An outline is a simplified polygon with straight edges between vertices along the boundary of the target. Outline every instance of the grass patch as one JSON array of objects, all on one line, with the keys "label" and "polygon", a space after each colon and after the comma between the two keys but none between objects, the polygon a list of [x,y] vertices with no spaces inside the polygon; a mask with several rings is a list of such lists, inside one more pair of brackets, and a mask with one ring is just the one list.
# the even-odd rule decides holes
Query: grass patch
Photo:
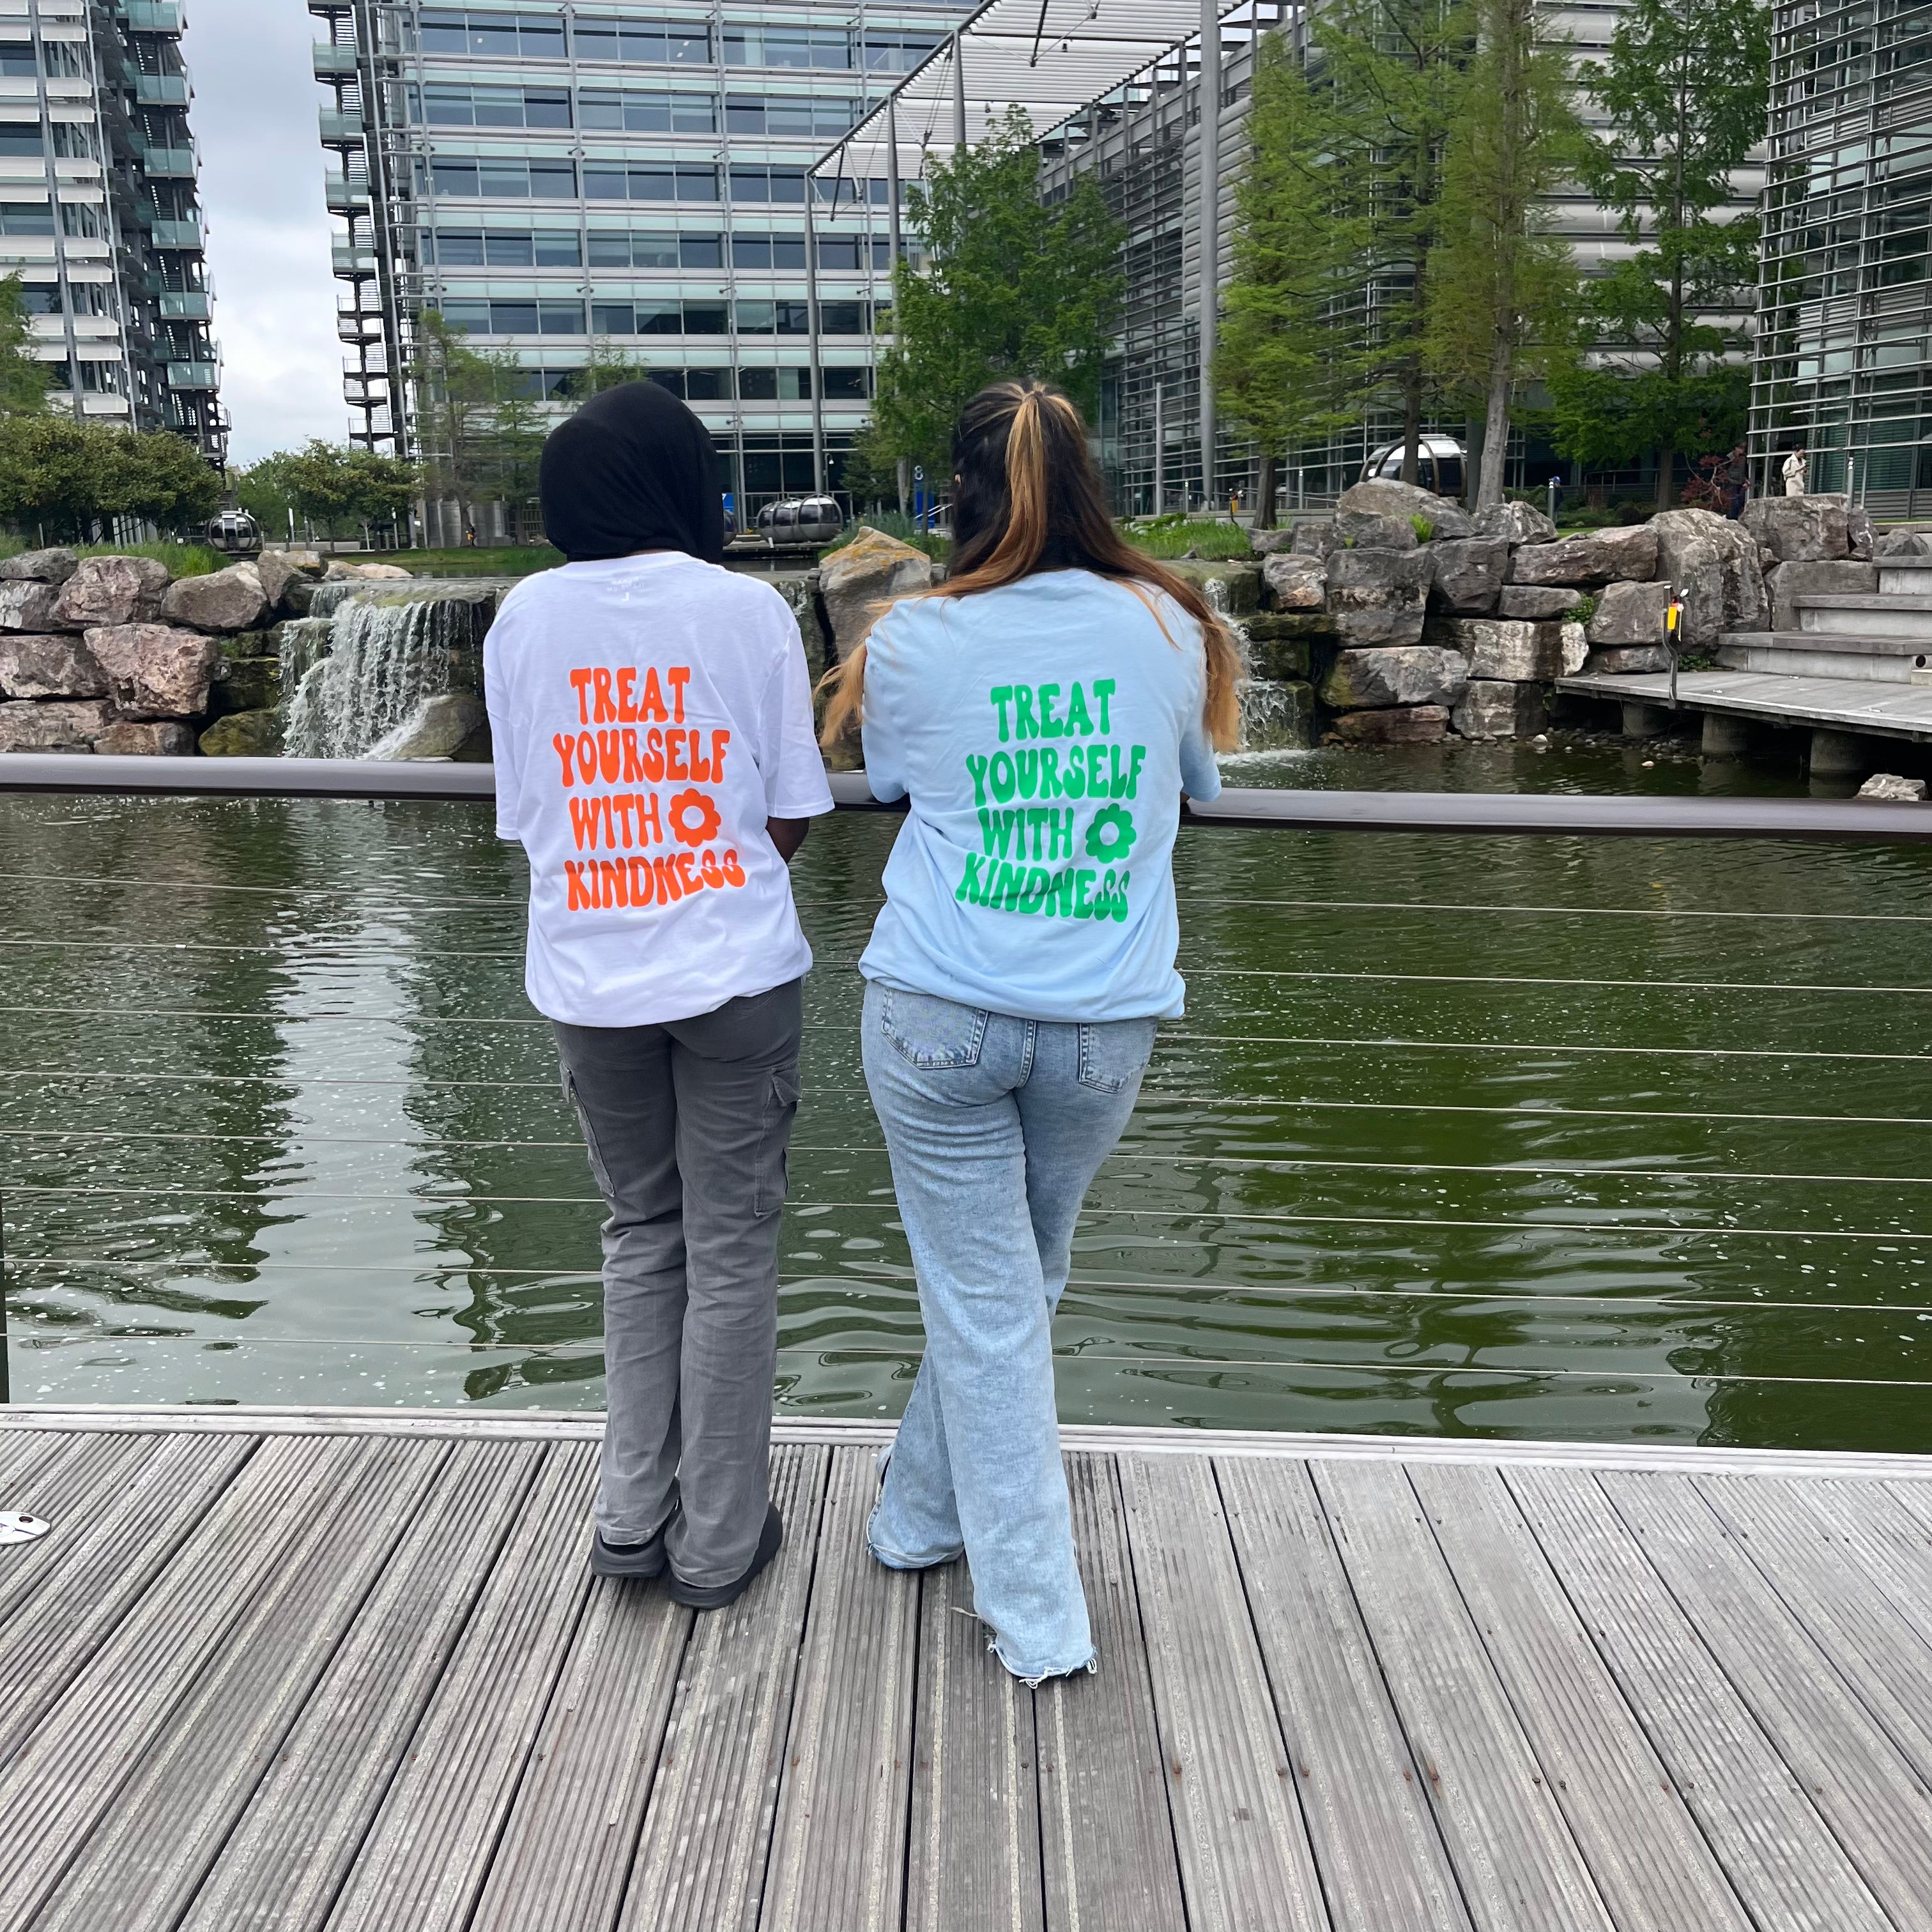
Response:
[{"label": "grass patch", "polygon": [[156,542],[128,544],[109,543],[75,546],[76,554],[81,556],[139,556],[163,562],[175,578],[209,574],[241,560],[224,556],[205,545]]},{"label": "grass patch", "polygon": [[1190,519],[1173,514],[1159,518],[1130,521],[1120,526],[1128,542],[1150,556],[1169,560],[1182,560],[1191,549],[1203,560],[1226,560],[1248,558],[1252,553],[1246,530],[1239,524],[1215,520]]},{"label": "grass patch", "polygon": [[848,524],[836,539],[818,552],[820,561],[854,542],[862,529],[869,527],[923,551],[929,557],[943,564],[950,558],[952,539],[938,532],[920,529],[912,518],[894,511],[884,511]]},{"label": "grass patch", "polygon": [[566,560],[562,553],[548,544],[537,545],[497,548],[470,548],[343,554],[342,562],[394,563],[419,577],[522,577],[562,565]]}]

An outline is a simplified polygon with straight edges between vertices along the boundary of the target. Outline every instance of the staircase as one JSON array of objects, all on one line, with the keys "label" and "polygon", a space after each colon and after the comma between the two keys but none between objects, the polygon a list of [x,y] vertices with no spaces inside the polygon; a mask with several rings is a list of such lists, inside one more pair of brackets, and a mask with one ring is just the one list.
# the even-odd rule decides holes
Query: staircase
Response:
[{"label": "staircase", "polygon": [[1797,591],[1788,601],[1798,627],[1795,630],[1728,633],[1720,640],[1716,661],[1724,669],[1796,676],[1932,686],[1932,556],[1899,556],[1878,560],[1873,566],[1828,566],[1836,575],[1856,574],[1861,569],[1876,578],[1876,592]]}]

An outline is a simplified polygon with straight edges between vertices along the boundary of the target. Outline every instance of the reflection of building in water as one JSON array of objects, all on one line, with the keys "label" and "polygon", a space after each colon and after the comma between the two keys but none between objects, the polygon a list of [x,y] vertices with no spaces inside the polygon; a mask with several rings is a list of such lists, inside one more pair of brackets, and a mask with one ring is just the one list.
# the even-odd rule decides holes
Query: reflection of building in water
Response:
[{"label": "reflection of building in water", "polygon": [[1932,509],[1932,448],[1928,446],[1928,221],[1932,221],[1932,9],[1907,0],[1779,0],[1774,23],[1770,163],[1764,206],[1760,334],[1754,386],[1751,448],[1760,482],[1774,490],[1784,452],[1801,446],[1810,450],[1810,488],[1828,491],[1850,489],[1877,514],[1907,517]]},{"label": "reflection of building in water", "polygon": [[844,454],[866,415],[874,314],[890,302],[885,178],[842,178],[818,184],[818,329],[807,304],[806,170],[890,85],[940,46],[963,9],[952,0],[672,7],[623,0],[568,6],[532,0],[424,6],[418,0],[310,0],[329,31],[315,52],[316,76],[330,92],[322,140],[336,158],[326,199],[346,226],[333,246],[352,441],[408,455],[425,454],[405,383],[418,313],[434,306],[481,346],[514,356],[532,399],[566,403],[599,348],[649,363],[651,377],[687,398],[718,438],[729,487],[752,501],[836,484]]}]

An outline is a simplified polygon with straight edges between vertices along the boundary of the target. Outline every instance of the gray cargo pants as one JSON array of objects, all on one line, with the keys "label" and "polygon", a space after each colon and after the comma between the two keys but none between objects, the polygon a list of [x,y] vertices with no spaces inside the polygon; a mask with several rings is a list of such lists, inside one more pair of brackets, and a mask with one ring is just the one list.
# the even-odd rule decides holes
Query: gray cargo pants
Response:
[{"label": "gray cargo pants", "polygon": [[750,1564],[766,1515],[776,1347],[778,1244],[786,1184],[786,1153],[797,1102],[802,981],[795,981],[687,1020],[625,1029],[555,1025],[566,1093],[575,1106],[598,1186],[610,1211],[602,1230],[608,1418],[596,1517],[608,1540],[632,1544],[650,1538],[674,1514],[667,1545],[671,1564],[686,1581],[707,1586],[735,1580]]}]

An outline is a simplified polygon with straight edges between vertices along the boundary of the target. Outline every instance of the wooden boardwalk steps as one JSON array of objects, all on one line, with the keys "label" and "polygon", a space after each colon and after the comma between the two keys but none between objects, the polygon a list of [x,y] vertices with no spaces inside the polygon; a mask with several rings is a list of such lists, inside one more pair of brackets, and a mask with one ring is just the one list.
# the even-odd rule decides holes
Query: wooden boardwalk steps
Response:
[{"label": "wooden boardwalk steps", "polygon": [[864,1552],[877,1426],[782,1424],[772,1469],[788,1536],[780,1562],[730,1611],[694,1616],[652,1586],[592,1581],[585,1566],[596,1419],[374,1412],[46,1411],[0,1408],[0,1504],[52,1522],[40,1542],[0,1548],[0,1927],[17,1932],[1932,1932],[1932,1462],[1900,1458],[1069,1430],[1074,1516],[1102,1666],[1096,1675],[1028,1690],[988,1655],[963,1564],[916,1576],[882,1570]]}]

